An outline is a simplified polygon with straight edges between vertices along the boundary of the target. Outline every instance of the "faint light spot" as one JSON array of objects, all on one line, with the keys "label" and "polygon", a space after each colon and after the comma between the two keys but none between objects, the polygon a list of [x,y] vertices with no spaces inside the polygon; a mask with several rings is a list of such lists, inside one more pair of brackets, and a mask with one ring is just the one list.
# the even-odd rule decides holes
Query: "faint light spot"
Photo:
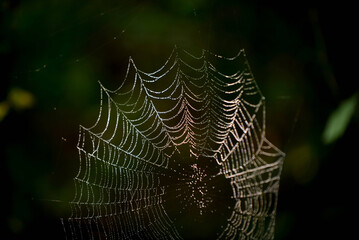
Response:
[{"label": "faint light spot", "polygon": [[314,178],[317,173],[318,167],[319,165],[318,158],[315,153],[313,148],[308,144],[298,146],[293,149],[288,153],[287,158],[287,165],[293,178],[297,183],[304,184],[308,183]]},{"label": "faint light spot", "polygon": [[8,219],[9,228],[10,228],[13,233],[19,233],[21,232],[23,228],[23,224],[22,221],[14,217],[12,217]]}]

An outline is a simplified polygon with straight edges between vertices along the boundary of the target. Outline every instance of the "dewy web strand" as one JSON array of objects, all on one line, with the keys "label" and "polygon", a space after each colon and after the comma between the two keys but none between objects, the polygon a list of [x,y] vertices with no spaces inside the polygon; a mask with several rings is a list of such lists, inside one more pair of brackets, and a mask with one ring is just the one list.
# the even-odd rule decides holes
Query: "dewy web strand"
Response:
[{"label": "dewy web strand", "polygon": [[[256,83],[243,50],[233,57],[228,58],[203,50],[201,56],[196,56],[175,46],[170,56],[158,70],[148,73],[141,71],[130,57],[125,79],[117,90],[107,90],[100,82],[101,94],[101,105],[98,119],[92,127],[86,128],[81,126],[78,145],[80,164],[78,173],[74,179],[75,195],[70,204],[72,213],[70,217],[61,219],[67,237],[73,239],[181,239],[182,237],[176,226],[176,219],[170,217],[165,205],[171,192],[178,192],[176,196],[187,201],[185,206],[199,206],[201,215],[205,207],[213,201],[206,184],[216,178],[221,177],[227,181],[232,190],[232,198],[236,203],[232,206],[228,206],[233,212],[227,216],[227,223],[217,235],[218,239],[272,239],[274,235],[274,225],[280,175],[284,154],[265,138],[265,100]],[[211,170],[201,166],[206,159],[213,159],[219,172],[208,174]],[[173,159],[184,154],[184,146],[188,146],[192,163],[188,166],[185,160]],[[192,184],[200,184],[199,193],[195,192],[194,188],[187,188]],[[176,177],[181,181],[171,186],[170,181]]]}]

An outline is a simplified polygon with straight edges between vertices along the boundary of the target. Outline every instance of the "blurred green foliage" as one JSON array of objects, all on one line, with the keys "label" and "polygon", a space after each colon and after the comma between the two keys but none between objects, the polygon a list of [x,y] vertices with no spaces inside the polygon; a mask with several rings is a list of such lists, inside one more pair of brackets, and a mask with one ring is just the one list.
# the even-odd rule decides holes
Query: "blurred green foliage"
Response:
[{"label": "blurred green foliage", "polygon": [[358,96],[358,94],[356,94],[342,102],[338,107],[330,116],[328,119],[326,126],[324,129],[323,135],[322,137],[324,142],[328,144],[332,143],[342,136],[347,128],[350,121],[354,113],[357,106]]}]

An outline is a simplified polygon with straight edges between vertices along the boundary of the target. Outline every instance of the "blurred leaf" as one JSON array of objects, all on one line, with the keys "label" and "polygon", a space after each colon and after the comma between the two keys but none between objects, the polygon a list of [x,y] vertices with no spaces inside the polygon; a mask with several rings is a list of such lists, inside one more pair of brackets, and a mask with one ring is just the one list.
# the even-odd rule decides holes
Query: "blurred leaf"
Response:
[{"label": "blurred leaf", "polygon": [[350,98],[341,103],[337,109],[330,115],[323,133],[322,140],[323,138],[324,143],[328,144],[332,143],[342,136],[346,129],[350,121],[350,120],[354,113],[356,105],[357,105],[357,94],[355,94]]},{"label": "blurred leaf", "polygon": [[25,90],[18,88],[14,88],[9,92],[8,99],[10,105],[11,103],[11,106],[18,110],[25,109],[32,107],[34,105],[35,99],[32,93],[29,92]]},{"label": "blurred leaf", "polygon": [[0,102],[0,121],[2,121],[2,120],[7,114],[9,110],[9,106],[7,102],[3,101],[5,102]]}]

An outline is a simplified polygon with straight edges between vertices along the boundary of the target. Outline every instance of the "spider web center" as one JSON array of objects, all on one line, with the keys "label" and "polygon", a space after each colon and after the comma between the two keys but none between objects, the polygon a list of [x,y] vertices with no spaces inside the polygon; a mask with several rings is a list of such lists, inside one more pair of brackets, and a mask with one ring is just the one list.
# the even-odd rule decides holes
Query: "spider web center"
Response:
[{"label": "spider web center", "polygon": [[223,229],[222,228],[227,224],[227,220],[231,213],[235,204],[233,197],[233,191],[229,182],[220,172],[221,167],[217,164],[215,159],[202,157],[195,158],[182,148],[181,154],[175,154],[172,158],[170,168],[173,172],[168,179],[163,179],[167,183],[167,187],[164,197],[164,204],[167,211],[181,235],[185,239],[216,239]]}]

